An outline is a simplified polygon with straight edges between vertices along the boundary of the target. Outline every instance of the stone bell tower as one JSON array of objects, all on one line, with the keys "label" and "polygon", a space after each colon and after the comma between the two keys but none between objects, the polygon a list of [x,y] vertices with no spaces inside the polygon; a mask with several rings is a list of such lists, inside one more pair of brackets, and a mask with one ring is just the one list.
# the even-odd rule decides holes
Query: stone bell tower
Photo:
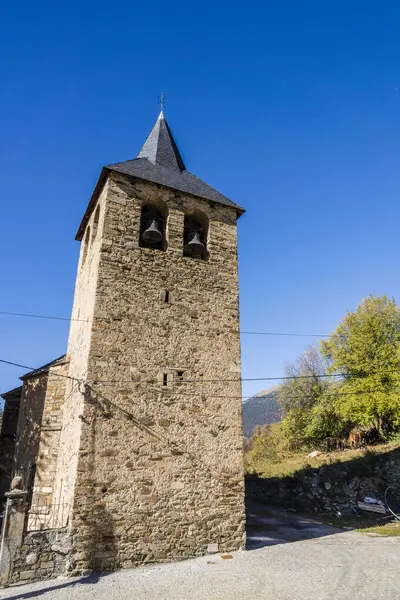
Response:
[{"label": "stone bell tower", "polygon": [[72,573],[132,566],[146,562],[176,560],[215,551],[231,551],[244,546],[244,484],[242,454],[241,385],[238,290],[237,219],[244,211],[239,206],[187,171],[162,111],[136,159],[109,165],[103,169],[77,233],[81,246],[68,350],[70,365],[57,469],[55,495],[66,504],[73,548],[69,569]]}]

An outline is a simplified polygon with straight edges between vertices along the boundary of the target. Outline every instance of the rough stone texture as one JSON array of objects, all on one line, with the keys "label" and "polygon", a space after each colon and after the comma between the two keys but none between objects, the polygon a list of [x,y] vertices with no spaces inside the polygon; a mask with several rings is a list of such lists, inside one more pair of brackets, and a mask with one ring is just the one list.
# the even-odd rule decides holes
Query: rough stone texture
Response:
[{"label": "rough stone texture", "polygon": [[52,485],[49,479],[50,472],[54,477],[59,434],[61,427],[62,406],[65,398],[66,376],[68,369],[68,365],[64,361],[48,369],[23,378],[23,386],[21,396],[16,434],[13,474],[21,475],[23,479],[23,488],[31,492],[34,484],[40,494],[40,487]]},{"label": "rough stone texture", "polygon": [[15,557],[9,583],[14,583],[26,580],[43,580],[56,577],[65,573],[70,551],[70,538],[66,530],[51,530],[47,531],[30,532],[25,535],[21,546]]},{"label": "rough stone texture", "polygon": [[18,416],[22,387],[16,389],[2,395],[4,401],[3,416],[1,425],[0,444],[0,510],[4,507],[5,501],[5,493],[9,490],[12,476],[15,448],[15,441],[17,430]]},{"label": "rough stone texture", "polygon": [[[243,479],[236,215],[235,209],[211,204],[154,184],[131,180],[113,173],[99,198],[100,214],[96,237],[92,241],[96,209],[90,220],[90,244],[84,234],[74,302],[72,323],[68,351],[71,377],[88,380],[88,385],[68,383],[58,465],[59,478],[63,478],[62,489],[55,492],[72,506],[71,530],[73,547],[69,568],[72,573],[132,566],[145,562],[170,560],[205,554],[210,544],[217,544],[221,552],[233,550],[244,546],[244,483]],[[139,247],[140,210],[143,203],[161,201],[168,206],[167,238],[168,247],[165,252]],[[183,227],[185,210],[199,209],[209,217],[208,247],[210,260],[203,261],[183,256]],[[162,300],[164,290],[170,290],[172,302],[167,303]],[[163,385],[163,374],[167,374],[168,386]]]},{"label": "rough stone texture", "polygon": [[[58,574],[65,569],[65,559],[62,566],[59,559],[51,558],[52,564],[37,566],[35,558],[36,550],[41,553],[40,538],[26,536],[26,530],[34,530],[55,528],[60,526],[65,508],[52,494],[53,490],[61,424],[62,407],[65,399],[66,377],[68,365],[65,361],[61,361],[53,366],[30,376],[25,377],[21,396],[20,409],[16,432],[16,444],[13,470],[16,475],[11,482],[11,491],[5,494],[8,498],[2,535],[1,558],[2,583],[24,579],[46,578]],[[56,536],[56,531],[45,535]]]},{"label": "rough stone texture", "polygon": [[24,534],[26,510],[27,510],[26,493],[21,490],[16,489],[6,493],[7,500],[5,512],[3,516],[1,548],[0,555],[0,584],[7,584],[10,580],[16,555],[21,547]]},{"label": "rough stone texture", "polygon": [[38,452],[35,458],[36,467],[33,488],[32,505],[41,505],[45,504],[50,506],[54,503],[58,503],[58,498],[53,498],[53,490],[59,446],[59,441],[62,424],[62,412],[65,399],[67,377],[69,364],[65,361],[50,368],[47,375],[45,396],[40,427]]},{"label": "rough stone texture", "polygon": [[[77,470],[82,420],[84,413],[83,407],[84,399],[82,382],[87,379],[89,353],[92,334],[92,326],[100,257],[101,235],[108,184],[106,184],[99,198],[100,213],[93,212],[82,242],[75,288],[75,293],[70,330],[67,355],[70,359],[69,378],[66,383],[66,395],[64,404],[62,429],[59,444],[54,495],[59,499],[60,503],[67,507],[72,507]],[[64,511],[64,525],[68,523],[69,511]],[[95,224],[95,215],[99,213],[99,221],[96,228]]]},{"label": "rough stone texture", "polygon": [[93,576],[46,582],[33,583],[27,579],[25,585],[12,589],[0,590],[0,599],[8,600],[145,600],[398,600],[400,587],[400,545],[397,537],[372,536],[355,532],[342,532],[313,523],[305,524],[306,519],[293,517],[285,513],[283,519],[278,519],[278,525],[265,525],[265,521],[277,523],[277,518],[264,518],[265,541],[258,549],[247,552],[234,552],[232,560],[225,560],[218,555],[202,557],[178,563],[147,566],[130,570],[123,570],[113,574],[97,574]]},{"label": "rough stone texture", "polygon": [[[360,453],[360,458],[349,461],[326,464],[318,468],[309,467],[298,472],[292,476],[271,478],[266,479],[251,475],[246,477],[246,493],[249,499],[255,499],[285,507],[308,511],[313,510],[330,513],[353,514],[358,512],[357,501],[362,501],[365,496],[371,496],[384,502],[385,492],[389,485],[400,487],[400,448],[379,454],[370,453],[364,456]],[[400,510],[399,498],[394,496],[388,496],[392,503],[391,508],[396,511]]]},{"label": "rough stone texture", "polygon": [[32,488],[36,459],[38,454],[41,426],[46,392],[48,372],[44,372],[34,377],[25,380],[24,383],[21,398],[17,429],[13,473],[23,476],[23,487],[27,490]]}]

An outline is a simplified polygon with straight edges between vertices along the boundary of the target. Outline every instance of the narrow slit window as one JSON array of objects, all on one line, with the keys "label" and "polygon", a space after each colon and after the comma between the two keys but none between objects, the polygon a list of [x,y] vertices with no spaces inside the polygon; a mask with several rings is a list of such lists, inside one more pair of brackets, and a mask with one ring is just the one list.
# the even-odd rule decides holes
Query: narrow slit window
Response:
[{"label": "narrow slit window", "polygon": [[168,375],[169,374],[165,373],[163,375],[163,386],[167,386],[168,384]]},{"label": "narrow slit window", "polygon": [[170,295],[169,291],[167,289],[165,292],[165,303],[169,303]]}]

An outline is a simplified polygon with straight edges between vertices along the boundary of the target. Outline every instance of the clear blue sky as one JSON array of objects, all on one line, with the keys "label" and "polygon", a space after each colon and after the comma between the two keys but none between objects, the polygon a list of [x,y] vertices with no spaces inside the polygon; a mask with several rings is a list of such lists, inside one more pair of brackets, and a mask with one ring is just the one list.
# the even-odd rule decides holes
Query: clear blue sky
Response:
[{"label": "clear blue sky", "polygon": [[[241,330],[325,333],[332,330],[347,309],[353,309],[369,293],[384,293],[399,298],[400,286],[400,35],[400,7],[398,2],[268,2],[103,2],[30,2],[4,3],[0,25],[1,189],[1,287],[0,310],[70,316],[78,252],[74,235],[102,165],[134,157],[158,115],[157,97],[162,89],[166,93],[167,117],[188,168],[248,210],[239,222]],[[68,323],[0,316],[0,357],[36,367],[66,351]],[[285,361],[293,360],[310,340],[305,339],[242,336],[243,377],[273,376],[282,374]],[[2,392],[18,384],[22,370],[0,365]],[[246,396],[270,385],[257,382],[243,386]]]}]

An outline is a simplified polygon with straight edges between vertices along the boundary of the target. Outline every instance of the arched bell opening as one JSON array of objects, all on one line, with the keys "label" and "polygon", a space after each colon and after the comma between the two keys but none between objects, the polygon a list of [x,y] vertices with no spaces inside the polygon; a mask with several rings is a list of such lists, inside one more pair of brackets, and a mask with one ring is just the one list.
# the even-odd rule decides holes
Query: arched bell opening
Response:
[{"label": "arched bell opening", "polygon": [[165,207],[160,204],[159,206],[151,205],[143,205],[141,213],[141,219],[139,243],[140,247],[145,247],[160,250],[166,250],[166,232],[167,210]]},{"label": "arched bell opening", "polygon": [[86,230],[85,236],[84,238],[82,256],[81,266],[83,267],[86,261],[87,256],[90,244],[91,234],[90,226],[88,226]]},{"label": "arched bell opening", "polygon": [[208,229],[208,217],[204,214],[197,210],[185,215],[184,226],[184,244],[183,255],[186,256],[202,260],[208,260],[209,254],[207,249]]},{"label": "arched bell opening", "polygon": [[98,230],[100,214],[100,206],[97,206],[94,216],[93,222],[92,241],[93,241],[96,239]]}]

